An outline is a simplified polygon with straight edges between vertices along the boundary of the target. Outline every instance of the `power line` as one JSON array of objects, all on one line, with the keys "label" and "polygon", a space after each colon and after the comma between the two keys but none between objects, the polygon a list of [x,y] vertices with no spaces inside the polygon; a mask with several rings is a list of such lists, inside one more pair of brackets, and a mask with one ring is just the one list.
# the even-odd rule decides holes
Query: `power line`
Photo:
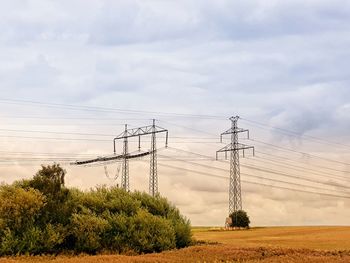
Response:
[{"label": "power line", "polygon": [[98,154],[96,153],[75,153],[59,152],[53,153],[55,152],[38,152],[20,151],[0,151],[1,154],[16,154],[33,155],[84,155],[89,156],[94,155],[94,156]]},{"label": "power line", "polygon": [[323,157],[316,155],[292,149],[279,146],[269,143],[268,143],[254,139],[248,139],[248,140],[256,142],[273,147],[274,148],[281,149],[287,151],[296,153],[315,158],[321,159],[326,161],[340,164],[350,166],[350,163],[347,163],[334,160]]},{"label": "power line", "polygon": [[177,127],[183,128],[188,130],[195,131],[195,132],[204,134],[209,135],[215,136],[215,138],[217,138],[216,134],[206,132],[206,131],[201,130],[193,128],[186,126],[180,125],[172,122],[161,120],[158,121],[165,123],[166,124],[167,124]]},{"label": "power line", "polygon": [[[263,144],[272,146],[278,148],[297,153],[304,155],[306,155],[310,157],[317,158],[329,161],[329,162],[333,162],[346,165],[350,165],[350,164],[341,162],[334,160],[311,154],[304,152],[298,151],[291,149],[286,148],[271,144],[252,139],[249,139],[256,142],[264,143]],[[191,130],[197,131],[198,132],[203,133],[203,131],[195,129],[186,126],[178,125],[170,122],[166,122],[169,124],[174,125]],[[343,172],[350,173],[346,171],[342,171],[332,168],[328,168],[323,166],[321,167],[330,170]],[[208,133],[211,135],[214,135],[210,133]],[[204,133],[206,133],[205,131]]]},{"label": "power line", "polygon": [[350,189],[350,187],[338,184],[334,184],[317,181],[304,177],[293,175],[288,174],[283,172],[271,169],[264,168],[260,168],[256,166],[248,165],[242,165],[242,167],[268,173],[278,175],[292,178],[301,180],[308,181],[314,183],[325,185],[331,185],[336,187]]},{"label": "power line", "polygon": [[144,110],[132,110],[128,109],[114,108],[95,106],[90,106],[78,105],[58,103],[51,103],[36,101],[27,100],[9,99],[0,99],[0,103],[6,104],[23,105],[27,105],[45,107],[58,108],[62,109],[75,110],[89,111],[102,112],[119,112],[129,114],[142,114],[170,116],[179,117],[193,118],[208,119],[224,119],[224,117],[222,116],[209,115],[197,114],[177,113],[173,112],[148,111]]},{"label": "power line", "polygon": [[[281,160],[282,158],[282,161],[286,161],[286,160],[291,162],[300,164],[300,162],[296,160],[285,157],[280,156],[269,153],[258,151],[255,152],[265,155],[270,156],[271,156],[275,158]],[[319,168],[325,169],[333,172],[350,173],[350,171],[339,170],[334,168],[329,168],[331,167],[324,166],[317,164],[317,165],[309,163],[308,163],[304,165],[308,165],[313,166]],[[279,162],[283,163],[284,162],[278,161]],[[347,178],[349,177],[345,177],[343,178]],[[294,167],[294,164],[293,165]]]},{"label": "power line", "polygon": [[[129,121],[133,120],[140,121],[145,121],[150,119],[142,118],[110,118],[86,117],[64,117],[44,116],[10,116],[2,115],[1,118],[18,119],[33,119],[52,120],[85,120],[104,121],[112,121],[114,120],[119,121],[123,120],[124,121]],[[123,125],[125,124],[120,124]]]},{"label": "power line", "polygon": [[[7,138],[13,138],[30,139],[49,140],[69,141],[82,141],[101,142],[110,142],[111,140],[104,139],[90,138],[71,138],[51,137],[31,136],[10,135],[9,135],[0,135],[0,137]],[[192,144],[196,144],[196,143],[200,144],[207,143],[216,144],[220,144],[220,142],[197,141],[171,141],[171,143],[176,144],[185,144],[187,143]],[[58,133],[56,134],[61,134],[63,135],[65,133]],[[137,141],[132,141],[135,142]]]},{"label": "power line", "polygon": [[[11,132],[31,133],[55,134],[60,135],[69,135],[88,136],[97,136],[112,137],[116,135],[116,134],[96,133],[91,133],[71,132],[59,132],[55,131],[37,130],[14,129],[13,129],[0,129],[0,131]],[[218,139],[215,137],[203,137],[183,136],[172,136],[172,138],[181,139],[192,140],[190,139],[203,140],[207,140]],[[207,142],[210,143],[220,143],[219,141],[215,141],[213,142]],[[187,143],[192,143],[198,141],[187,141]],[[126,124],[119,124],[117,125],[122,125],[124,126]]]},{"label": "power line", "polygon": [[76,135],[93,136],[106,136],[111,137],[115,135],[116,134],[108,134],[90,133],[70,132],[61,132],[49,131],[31,130],[13,129],[0,129],[0,131],[13,132],[31,133],[40,133],[49,134],[66,135]]},{"label": "power line", "polygon": [[[325,196],[350,199],[350,196],[337,195],[333,194],[316,192],[300,189],[296,189],[282,186],[278,186],[274,185],[261,183],[242,180],[242,182],[250,184],[260,185],[275,188],[300,192]],[[160,164],[162,166],[179,170],[183,170],[183,171],[195,173],[206,176],[229,180],[229,178],[225,176],[221,176],[203,172],[198,172],[198,171],[180,167],[178,167],[170,165]],[[243,174],[247,176],[249,174]]]},{"label": "power line", "polygon": [[[298,176],[294,175],[287,174],[279,171],[268,169],[260,168],[255,166],[249,165],[243,165],[241,166],[249,169],[253,169],[272,174],[281,175],[281,176],[290,177],[296,179],[302,180],[325,185],[329,186],[329,185],[342,188],[350,188],[342,185],[336,185],[318,181],[315,181],[311,179]],[[174,150],[188,153],[198,156],[210,158],[210,156],[202,155],[203,154],[194,153],[190,151],[183,150],[175,148],[169,147],[169,148]]]},{"label": "power line", "polygon": [[[346,179],[350,180],[350,177],[340,176],[335,175],[331,175],[311,169],[306,168],[304,167],[291,164],[286,164],[282,162],[277,162],[268,158],[262,157],[256,155],[254,160],[260,162],[258,161],[265,163],[266,161],[273,165],[286,168],[289,169],[293,169],[294,171],[307,172],[307,173],[323,177],[332,178],[339,180]],[[248,158],[246,158],[252,160],[254,159]]]},{"label": "power line", "polygon": [[273,126],[259,122],[251,120],[246,119],[244,118],[240,118],[244,121],[248,122],[252,124],[256,124],[254,126],[259,128],[263,128],[261,126],[276,130],[281,132],[287,134],[297,137],[300,137],[304,139],[305,140],[313,141],[329,145],[341,146],[350,148],[350,145],[348,145],[341,143],[327,140],[317,137],[308,135],[294,131],[287,129]]},{"label": "power line", "polygon": [[[298,186],[306,187],[315,189],[319,190],[332,191],[339,191],[345,193],[350,194],[350,192],[341,190],[330,189],[314,186],[301,184],[293,182],[286,181],[270,178],[263,177],[254,175],[251,175],[245,174],[246,176],[255,178],[260,179],[267,180],[280,183],[284,183],[293,185]],[[214,169],[220,171],[225,172],[229,171],[226,169],[220,168],[208,165],[200,164],[193,162],[176,158],[170,157],[171,158],[175,160],[183,162],[196,166],[204,167],[205,168]],[[332,186],[334,185],[330,185],[328,186]]]},{"label": "power line", "polygon": [[0,137],[11,138],[16,138],[29,139],[50,140],[68,141],[90,141],[97,142],[95,141],[102,142],[111,142],[111,140],[102,139],[86,138],[67,138],[49,137],[44,137],[26,136],[6,135],[0,135]]}]

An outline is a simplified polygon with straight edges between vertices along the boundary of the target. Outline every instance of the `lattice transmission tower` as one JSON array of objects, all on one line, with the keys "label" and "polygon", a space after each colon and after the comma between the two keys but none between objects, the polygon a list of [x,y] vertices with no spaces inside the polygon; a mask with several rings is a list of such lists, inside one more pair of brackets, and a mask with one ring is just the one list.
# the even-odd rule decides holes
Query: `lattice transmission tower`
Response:
[{"label": "lattice transmission tower", "polygon": [[216,159],[218,159],[218,153],[224,152],[227,160],[227,152],[231,153],[230,154],[230,167],[229,190],[229,215],[239,210],[242,210],[242,200],[241,187],[239,153],[243,150],[243,158],[245,154],[245,150],[252,149],[254,154],[254,147],[246,145],[239,143],[239,138],[238,134],[246,132],[249,140],[249,130],[240,128],[239,129],[237,123],[240,116],[230,117],[231,123],[231,128],[224,132],[220,136],[220,140],[222,143],[222,137],[225,135],[231,135],[231,142],[227,145],[216,152]]},{"label": "lattice transmission tower", "polygon": [[151,147],[150,166],[149,187],[149,193],[150,195],[155,196],[158,192],[158,184],[157,159],[156,136],[156,131],[155,120],[153,119],[151,143]]},{"label": "lattice transmission tower", "polygon": [[[123,153],[122,153],[124,157],[123,159],[122,166],[121,186],[121,188],[126,189],[124,190],[129,191],[129,159],[127,158],[129,154],[128,151],[128,138],[127,133],[128,129],[127,128],[127,124],[125,124],[125,130],[123,134],[124,135],[123,140]],[[114,154],[116,154],[115,143],[115,138],[114,141]]]},{"label": "lattice transmission tower", "polygon": [[[129,181],[129,160],[134,159],[141,158],[145,156],[150,155],[150,164],[149,187],[149,195],[155,196],[158,192],[157,158],[156,137],[156,133],[165,133],[165,147],[169,146],[168,145],[168,130],[155,125],[155,120],[153,119],[152,125],[131,129],[130,130],[126,124],[123,132],[113,139],[113,144],[114,154],[111,156],[98,157],[94,159],[84,160],[73,162],[72,161],[71,165],[79,165],[86,166],[96,164],[104,164],[116,162],[121,162],[122,168],[121,182],[121,186],[124,190],[129,191],[130,186]],[[141,152],[141,137],[146,135],[151,135],[151,149],[143,152]],[[129,148],[128,139],[132,137],[138,137],[138,152],[129,153]],[[116,140],[123,140],[123,146],[121,155],[116,153]],[[106,165],[105,168],[106,171]]]},{"label": "lattice transmission tower", "polygon": [[158,192],[158,185],[157,162],[156,133],[165,133],[165,148],[168,144],[168,130],[155,125],[155,119],[153,119],[152,125],[131,129],[127,129],[126,125],[123,133],[122,133],[113,140],[114,144],[114,153],[116,153],[116,141],[123,138],[123,157],[124,155],[122,170],[122,186],[125,190],[129,190],[129,168],[128,161],[129,157],[128,148],[128,138],[133,137],[138,137],[138,146],[139,152],[141,149],[141,136],[151,135],[151,149],[148,151],[150,155],[150,164],[149,187],[149,195],[155,196]]}]

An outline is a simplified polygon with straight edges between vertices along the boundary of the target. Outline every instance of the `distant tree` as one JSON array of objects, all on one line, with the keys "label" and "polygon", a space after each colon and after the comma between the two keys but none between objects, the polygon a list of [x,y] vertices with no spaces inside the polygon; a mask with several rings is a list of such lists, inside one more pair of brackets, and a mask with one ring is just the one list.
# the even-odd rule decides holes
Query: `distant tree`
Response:
[{"label": "distant tree", "polygon": [[42,166],[42,167],[36,174],[30,182],[30,186],[41,191],[44,194],[51,197],[56,198],[60,196],[62,188],[64,187],[64,179],[66,172],[63,168],[61,168],[59,164],[52,164],[54,165]]},{"label": "distant tree", "polygon": [[246,212],[242,210],[238,210],[238,211],[232,213],[230,216],[232,220],[231,227],[238,227],[245,228],[249,228],[250,221],[249,217]]}]

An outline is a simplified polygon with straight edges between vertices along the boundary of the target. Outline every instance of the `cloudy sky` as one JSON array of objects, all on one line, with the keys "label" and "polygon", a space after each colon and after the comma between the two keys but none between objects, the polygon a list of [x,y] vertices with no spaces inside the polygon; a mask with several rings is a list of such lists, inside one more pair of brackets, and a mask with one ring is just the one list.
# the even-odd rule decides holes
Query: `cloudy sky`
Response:
[{"label": "cloudy sky", "polygon": [[[188,1],[147,0],[139,1],[85,1],[81,0],[59,1],[1,1],[0,19],[0,144],[2,155],[0,166],[0,180],[7,183],[32,176],[42,163],[60,159],[67,172],[67,185],[85,189],[101,184],[113,185],[119,182],[107,179],[103,167],[70,167],[68,159],[79,159],[112,154],[112,137],[122,132],[124,123],[128,123],[131,128],[150,124],[152,118],[156,118],[158,124],[170,131],[169,149],[159,151],[159,170],[160,192],[181,209],[194,225],[222,225],[227,215],[228,203],[228,163],[202,159],[215,157],[215,152],[229,141],[219,142],[219,134],[230,127],[229,116],[241,115],[240,126],[250,129],[251,140],[241,142],[256,146],[256,157],[241,158],[243,207],[249,213],[253,225],[348,224],[350,215],[350,135],[350,75],[350,5],[348,1],[298,0],[288,1]],[[147,191],[149,159],[130,162],[130,189]],[[120,164],[110,164],[107,168],[111,177],[115,174]],[[142,146],[149,149],[149,138],[145,138]],[[161,137],[157,144],[162,148],[165,141]]]}]

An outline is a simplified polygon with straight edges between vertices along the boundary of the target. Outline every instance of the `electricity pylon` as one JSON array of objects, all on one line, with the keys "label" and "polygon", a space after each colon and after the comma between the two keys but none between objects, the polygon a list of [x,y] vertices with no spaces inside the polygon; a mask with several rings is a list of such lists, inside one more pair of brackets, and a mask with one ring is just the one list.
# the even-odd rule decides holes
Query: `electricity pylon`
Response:
[{"label": "electricity pylon", "polygon": [[[127,128],[127,124],[125,124],[124,138],[123,143],[123,157],[124,155],[122,166],[121,189],[122,188],[127,191],[129,191],[129,159],[127,158],[128,154],[128,145]],[[114,141],[114,154],[115,152],[115,139]]]},{"label": "electricity pylon", "polygon": [[153,118],[153,124],[148,126],[141,127],[132,129],[127,129],[126,125],[124,132],[119,135],[113,140],[114,144],[114,153],[116,153],[116,140],[123,139],[123,157],[124,155],[122,170],[122,186],[125,190],[129,191],[129,173],[128,159],[129,154],[128,151],[128,138],[133,137],[139,137],[138,143],[138,147],[139,151],[141,150],[141,136],[151,135],[151,149],[149,152],[151,156],[150,163],[149,193],[150,195],[155,196],[158,192],[158,186],[157,163],[156,133],[161,133],[165,131],[166,135],[165,148],[168,144],[168,130],[162,128],[155,125],[155,121]]},{"label": "electricity pylon", "polygon": [[153,196],[155,196],[158,192],[158,184],[157,165],[157,155],[156,150],[157,152],[156,145],[156,131],[155,120],[153,119],[151,143],[151,149],[150,164],[150,168],[149,187],[149,194]]},{"label": "electricity pylon", "polygon": [[254,154],[254,147],[245,145],[240,143],[239,142],[238,134],[241,133],[246,132],[249,140],[249,130],[240,128],[238,128],[237,121],[238,123],[239,116],[229,118],[231,121],[231,128],[220,135],[220,140],[222,143],[222,135],[231,135],[231,143],[222,148],[216,152],[216,159],[218,159],[218,153],[223,152],[227,158],[227,152],[230,152],[230,164],[229,199],[229,215],[239,210],[242,210],[242,200],[241,189],[240,170],[239,155],[239,151],[243,150],[243,158],[245,154],[245,150],[249,149],[253,149],[253,156]]}]

